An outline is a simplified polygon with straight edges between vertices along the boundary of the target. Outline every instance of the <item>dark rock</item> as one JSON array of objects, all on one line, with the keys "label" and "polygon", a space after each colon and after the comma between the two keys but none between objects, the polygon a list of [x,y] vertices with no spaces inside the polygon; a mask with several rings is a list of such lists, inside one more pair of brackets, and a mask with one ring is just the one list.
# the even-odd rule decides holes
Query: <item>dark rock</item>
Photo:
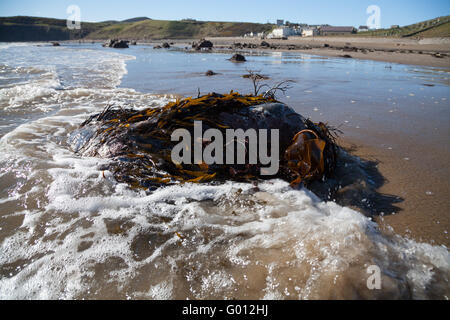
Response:
[{"label": "dark rock", "polygon": [[155,46],[154,45],[153,49],[161,49],[163,48],[159,45]]},{"label": "dark rock", "polygon": [[213,47],[213,43],[211,41],[203,39],[201,39],[199,43],[193,43],[192,47],[196,49],[196,50],[207,49],[212,49]]},{"label": "dark rock", "polygon": [[342,55],[339,57],[346,58],[352,58],[352,56],[347,54],[346,55]]},{"label": "dark rock", "polygon": [[167,49],[171,47],[169,43],[166,42],[162,44],[162,48],[166,48]]},{"label": "dark rock", "polygon": [[204,74],[207,76],[213,76],[218,74],[214,72],[215,71],[209,70]]},{"label": "dark rock", "polygon": [[267,80],[271,79],[267,76],[255,73],[253,74],[246,74],[242,76],[243,78],[248,79],[263,80]]},{"label": "dark rock", "polygon": [[246,60],[246,59],[243,55],[239,54],[234,54],[230,60],[230,61],[235,62],[245,62]]},{"label": "dark rock", "polygon": [[103,43],[103,47],[117,48],[129,48],[128,43],[128,41],[124,40],[112,39],[108,42],[104,44]]},{"label": "dark rock", "polygon": [[137,46],[137,42],[136,41],[132,41],[130,44],[135,46],[136,44]]},{"label": "dark rock", "polygon": [[61,45],[57,42],[52,42],[52,45],[55,46],[59,46]]},{"label": "dark rock", "polygon": [[355,47],[351,47],[345,46],[343,49],[344,52],[357,52],[358,50],[359,49]]},{"label": "dark rock", "polygon": [[331,45],[324,43],[326,44],[323,44],[324,49],[325,48],[329,48],[330,46]]},{"label": "dark rock", "polygon": [[260,45],[262,47],[270,47],[270,44],[268,42],[264,41],[262,41]]}]

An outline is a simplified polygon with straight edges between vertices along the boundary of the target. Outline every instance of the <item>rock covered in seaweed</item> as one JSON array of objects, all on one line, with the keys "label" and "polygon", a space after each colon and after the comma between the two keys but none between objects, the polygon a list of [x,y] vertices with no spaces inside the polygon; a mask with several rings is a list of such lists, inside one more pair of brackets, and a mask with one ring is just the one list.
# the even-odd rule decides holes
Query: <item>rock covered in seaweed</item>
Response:
[{"label": "rock covered in seaweed", "polygon": [[[327,129],[323,124],[315,124],[298,114],[288,106],[271,98],[261,96],[243,95],[233,92],[224,95],[213,93],[195,99],[189,98],[170,103],[162,108],[151,108],[138,111],[130,109],[115,108],[109,107],[99,114],[93,116],[82,124],[69,138],[73,150],[83,156],[109,158],[115,161],[110,169],[119,182],[127,182],[133,186],[148,189],[156,188],[164,184],[182,182],[205,182],[215,180],[249,180],[261,178],[260,173],[261,164],[239,164],[235,165],[221,164],[175,164],[171,157],[171,151],[177,143],[171,141],[171,135],[176,129],[183,128],[189,131],[193,137],[194,121],[203,121],[203,130],[216,129],[224,133],[228,129],[241,129],[245,131],[249,129],[279,129],[280,170],[277,177],[298,183],[320,178],[332,172],[336,155],[336,148],[334,142]],[[315,141],[302,149],[288,148],[293,144],[299,143],[298,139],[299,133],[304,141]],[[202,141],[206,146],[210,141]]]}]

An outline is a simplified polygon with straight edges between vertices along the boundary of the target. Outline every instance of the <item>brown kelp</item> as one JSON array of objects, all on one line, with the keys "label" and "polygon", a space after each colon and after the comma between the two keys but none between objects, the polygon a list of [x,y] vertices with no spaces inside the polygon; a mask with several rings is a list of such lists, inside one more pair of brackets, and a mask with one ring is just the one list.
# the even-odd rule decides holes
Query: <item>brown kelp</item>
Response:
[{"label": "brown kelp", "polygon": [[[337,145],[328,127],[322,123],[316,124],[298,114],[286,105],[276,100],[274,96],[254,95],[242,95],[233,91],[228,94],[212,93],[194,98],[187,98],[172,102],[161,108],[149,108],[140,111],[109,106],[99,114],[94,115],[84,122],[73,136],[74,148],[79,154],[114,159],[113,164],[108,168],[119,182],[125,182],[136,188],[153,189],[166,184],[189,182],[212,182],[228,180],[249,181],[267,177],[260,174],[261,164],[216,164],[208,165],[204,162],[188,164],[174,163],[171,158],[172,148],[178,143],[171,141],[171,135],[176,129],[183,128],[193,133],[195,121],[202,121],[203,130],[214,129],[220,130],[225,136],[225,129],[279,129],[280,143],[280,170],[276,176],[296,184],[303,183],[323,178],[333,173],[337,156]],[[206,146],[212,141],[202,140],[202,146]]]}]

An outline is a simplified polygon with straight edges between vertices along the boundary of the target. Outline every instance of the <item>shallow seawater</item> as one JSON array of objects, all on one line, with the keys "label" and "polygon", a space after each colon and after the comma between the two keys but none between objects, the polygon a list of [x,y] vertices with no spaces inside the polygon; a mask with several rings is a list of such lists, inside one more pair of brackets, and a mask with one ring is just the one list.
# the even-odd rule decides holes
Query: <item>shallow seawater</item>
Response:
[{"label": "shallow seawater", "polygon": [[[414,91],[417,99],[435,98],[434,108],[448,108],[448,71],[404,66],[385,68],[385,64],[324,58],[289,53],[249,56],[247,64],[232,64],[224,54],[194,54],[177,51],[156,50],[143,46],[122,50],[103,49],[98,45],[65,45],[58,47],[34,44],[0,44],[0,299],[102,299],[109,298],[132,299],[361,299],[388,298],[445,299],[449,297],[450,254],[445,246],[435,246],[400,237],[390,230],[380,231],[377,224],[359,212],[332,202],[324,202],[307,189],[295,190],[281,180],[265,181],[256,188],[251,184],[230,182],[219,185],[181,185],[162,188],[152,193],[137,191],[115,181],[111,172],[103,170],[109,160],[79,157],[71,151],[67,138],[89,115],[97,113],[110,104],[136,108],[159,107],[174,99],[172,94],[197,96],[198,87],[203,92],[251,91],[251,84],[240,76],[248,69],[260,70],[274,81],[293,79],[297,84],[281,99],[312,120],[326,120],[335,125],[349,115],[356,117],[361,110],[377,114],[372,108],[387,106],[380,101],[391,98],[405,106]],[[375,265],[381,269],[381,290],[368,290],[368,268]],[[374,105],[357,105],[368,94],[373,95]],[[221,74],[210,78],[203,75],[209,68]],[[334,109],[346,104],[345,113]],[[360,123],[351,118],[347,127]],[[438,130],[448,130],[448,124]],[[421,83],[434,84],[429,88]],[[367,81],[373,82],[368,90]]]}]

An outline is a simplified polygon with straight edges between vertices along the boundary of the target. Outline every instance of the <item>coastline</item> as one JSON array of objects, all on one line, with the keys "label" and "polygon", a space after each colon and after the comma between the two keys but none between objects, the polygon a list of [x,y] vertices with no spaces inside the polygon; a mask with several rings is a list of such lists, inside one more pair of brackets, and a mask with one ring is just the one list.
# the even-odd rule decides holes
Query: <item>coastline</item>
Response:
[{"label": "coastline", "polygon": [[[290,38],[287,40],[280,40],[270,39],[262,40],[258,38],[226,37],[213,38],[207,38],[214,43],[214,51],[229,52],[240,51],[244,52],[248,51],[265,52],[283,52],[288,51],[328,57],[341,57],[344,55],[349,55],[355,59],[369,60],[410,65],[415,65],[442,68],[450,68],[450,38],[432,38],[419,40],[409,39],[385,38],[334,37]],[[138,42],[144,44],[160,44],[164,42],[172,42],[175,46],[191,48],[191,43],[199,40],[197,39],[191,39],[179,40],[167,39],[147,42]],[[232,46],[236,43],[257,45],[257,48],[236,48]],[[270,48],[259,47],[262,41],[268,42],[271,46]],[[442,55],[442,57],[436,57],[435,54]]]},{"label": "coastline", "polygon": [[[46,44],[41,47],[11,48],[5,65],[13,64],[22,55],[42,58],[28,62],[27,67],[50,68],[59,62],[64,65],[54,73],[66,90],[48,88],[41,81],[35,84],[40,94],[29,98],[40,110],[26,101],[18,103],[13,115],[34,111],[40,115],[46,107],[58,108],[24,124],[4,139],[5,168],[9,171],[1,177],[7,186],[2,194],[4,213],[0,233],[4,240],[4,253],[0,266],[2,298],[63,298],[110,299],[143,298],[164,299],[251,298],[255,299],[326,298],[429,298],[445,296],[448,254],[445,231],[448,226],[448,129],[448,83],[437,82],[448,75],[435,70],[416,68],[430,73],[434,86],[425,86],[405,70],[411,68],[395,66],[386,70],[384,64],[337,59],[317,59],[319,63],[301,63],[307,58],[296,53],[298,64],[279,63],[281,53],[249,57],[249,64],[236,64],[228,61],[229,54],[190,54],[181,47],[171,51],[135,46],[125,50],[106,49],[97,44],[54,48]],[[286,183],[262,182],[255,191],[253,184],[189,185],[172,188],[160,188],[148,196],[139,191],[133,192],[115,182],[104,160],[74,154],[74,145],[66,140],[81,121],[105,109],[110,102],[125,107],[161,107],[169,102],[151,94],[158,88],[173,92],[195,90],[197,85],[209,92],[226,92],[231,88],[246,88],[242,76],[248,66],[264,70],[273,79],[296,76],[300,83],[286,103],[314,121],[331,121],[330,125],[344,129],[339,144],[352,154],[379,163],[375,171],[383,184],[374,183],[381,197],[402,197],[402,202],[389,202],[401,209],[385,211],[385,216],[361,214],[349,209],[354,207],[317,199],[306,190],[294,190]],[[366,291],[367,265],[377,264],[383,272],[383,291]],[[273,289],[267,279],[273,277],[285,291]],[[433,274],[423,282],[421,277],[407,278],[410,274],[422,276],[426,271]],[[203,72],[209,68],[221,73],[209,78]],[[367,193],[354,198],[362,204],[377,202],[365,201]],[[221,281],[241,275],[236,283]],[[359,162],[355,161],[355,173],[359,172]],[[375,86],[369,87],[366,81],[374,81]],[[35,66],[45,60],[48,66]],[[113,89],[103,89],[108,82]],[[118,77],[122,85],[115,87]],[[72,270],[81,270],[74,277]],[[135,59],[127,59],[129,52]]]}]

